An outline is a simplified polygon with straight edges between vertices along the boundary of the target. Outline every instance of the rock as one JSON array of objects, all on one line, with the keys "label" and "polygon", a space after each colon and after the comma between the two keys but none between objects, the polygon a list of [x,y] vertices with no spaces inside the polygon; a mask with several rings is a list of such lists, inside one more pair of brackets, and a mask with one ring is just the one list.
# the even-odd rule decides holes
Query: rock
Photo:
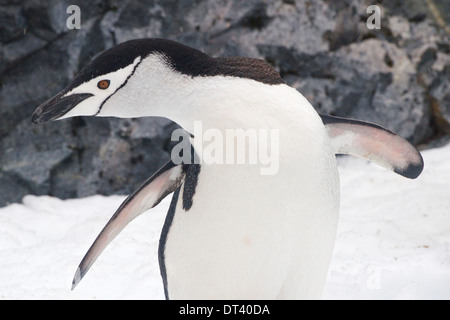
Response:
[{"label": "rock", "polygon": [[[123,119],[91,118],[75,118],[48,124],[42,127],[31,126],[30,117],[36,107],[63,88],[86,63],[102,51],[126,40],[143,37],[159,37],[173,39],[202,50],[212,56],[246,56],[264,59],[278,69],[286,82],[301,91],[318,111],[327,114],[346,116],[376,122],[400,134],[417,144],[433,146],[443,144],[450,132],[449,84],[450,80],[449,3],[435,0],[381,1],[381,30],[368,30],[366,8],[373,3],[368,0],[331,1],[282,0],[266,1],[211,0],[175,1],[64,0],[56,2],[48,0],[3,0],[0,6],[0,206],[19,201],[24,194],[48,194],[63,198],[81,197],[96,194],[128,194],[169,159],[171,148],[176,143],[170,140],[171,132],[179,126],[163,118]],[[74,4],[80,7],[82,29],[67,30],[67,7]]]},{"label": "rock", "polygon": [[25,27],[26,27],[25,23],[25,19],[22,14],[19,6],[12,6],[6,7],[0,6],[0,21],[2,21],[0,28],[0,42],[7,43],[15,40],[19,38],[24,32]]},{"label": "rock", "polygon": [[[58,126],[38,127],[33,127],[30,131],[29,119],[23,119],[10,133],[10,134],[0,141],[0,150],[2,150],[0,157],[0,179],[4,179],[0,185],[0,200],[3,204],[20,201],[22,196],[28,193],[39,194],[37,195],[50,194],[51,188],[51,172],[55,166],[62,162],[71,155],[73,151],[71,148],[73,141],[71,134],[70,124],[66,123]],[[17,181],[13,184],[7,182],[12,179]],[[17,192],[11,192],[17,184]]]},{"label": "rock", "polygon": [[426,132],[422,132],[423,128],[427,126],[430,120],[426,109],[424,89],[420,86],[416,79],[416,69],[405,53],[394,45],[377,39],[370,39],[361,43],[352,44],[336,52],[335,56],[336,62],[333,67],[334,74],[339,75],[339,84],[331,95],[336,97],[336,110],[345,110],[343,115],[378,123],[396,132],[402,136],[416,143],[421,141],[414,141],[416,137],[423,137]]},{"label": "rock", "polygon": [[450,134],[450,84],[448,80],[450,77],[450,64],[447,64],[443,70],[439,72],[430,87],[430,97],[432,105],[432,110],[434,113],[436,123],[435,126],[439,134]]}]

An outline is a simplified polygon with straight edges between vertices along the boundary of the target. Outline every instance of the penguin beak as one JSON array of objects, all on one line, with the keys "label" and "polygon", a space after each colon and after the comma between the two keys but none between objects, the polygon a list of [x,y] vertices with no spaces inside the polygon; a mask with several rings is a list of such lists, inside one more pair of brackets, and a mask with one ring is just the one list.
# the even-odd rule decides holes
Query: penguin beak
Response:
[{"label": "penguin beak", "polygon": [[66,92],[64,90],[48,100],[39,106],[35,111],[32,116],[32,123],[36,125],[44,124],[51,120],[55,120],[63,116],[77,105],[89,97],[93,96],[93,94],[86,93],[82,94],[73,94],[69,96],[63,97]]}]

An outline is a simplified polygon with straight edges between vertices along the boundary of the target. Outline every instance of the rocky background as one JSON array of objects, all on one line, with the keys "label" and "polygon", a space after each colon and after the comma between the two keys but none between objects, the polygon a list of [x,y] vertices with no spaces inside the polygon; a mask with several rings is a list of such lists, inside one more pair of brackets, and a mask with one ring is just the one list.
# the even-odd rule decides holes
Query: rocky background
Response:
[{"label": "rocky background", "polygon": [[[0,206],[20,201],[24,194],[50,195],[62,198],[80,197],[95,194],[128,194],[170,158],[170,135],[176,125],[165,119],[133,119],[75,118],[39,126],[31,126],[30,116],[38,105],[67,85],[71,79],[92,57],[116,44],[133,38],[150,37],[169,38],[200,49],[213,56],[246,56],[262,58],[276,67],[287,82],[304,94],[319,112],[373,121],[399,133],[421,147],[431,147],[444,143],[450,132],[450,2],[445,0],[388,0],[375,2],[362,0],[276,0],[272,1],[240,0],[141,0],[137,1],[101,0],[82,1],[70,0],[0,0]],[[372,4],[378,4],[382,10],[381,30],[369,30],[365,24],[369,16],[365,10]],[[73,3],[81,7],[81,30],[70,30],[66,27],[67,7]]]}]

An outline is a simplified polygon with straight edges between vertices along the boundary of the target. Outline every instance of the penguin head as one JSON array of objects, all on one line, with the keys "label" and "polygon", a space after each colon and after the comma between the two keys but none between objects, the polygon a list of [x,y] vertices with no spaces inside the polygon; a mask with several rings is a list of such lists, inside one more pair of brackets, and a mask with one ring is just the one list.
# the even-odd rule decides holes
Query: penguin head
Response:
[{"label": "penguin head", "polygon": [[65,89],[39,106],[35,111],[32,117],[32,124],[43,124],[49,121],[62,119],[77,116],[97,116],[134,117],[153,115],[147,114],[152,104],[158,104],[169,99],[167,90],[160,90],[169,84],[173,87],[178,81],[170,81],[169,76],[181,76],[181,72],[175,72],[176,63],[181,64],[185,63],[192,64],[199,56],[207,60],[212,58],[196,50],[182,45],[172,41],[160,39],[139,39],[122,43],[104,52],[87,64],[75,77]]}]

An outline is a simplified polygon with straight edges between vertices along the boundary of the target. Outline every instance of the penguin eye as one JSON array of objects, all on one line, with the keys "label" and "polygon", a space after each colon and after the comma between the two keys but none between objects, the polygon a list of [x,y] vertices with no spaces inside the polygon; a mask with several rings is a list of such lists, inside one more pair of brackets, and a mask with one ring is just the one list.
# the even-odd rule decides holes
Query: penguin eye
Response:
[{"label": "penguin eye", "polygon": [[97,87],[100,89],[104,90],[108,88],[110,84],[110,80],[102,80],[98,82]]}]

